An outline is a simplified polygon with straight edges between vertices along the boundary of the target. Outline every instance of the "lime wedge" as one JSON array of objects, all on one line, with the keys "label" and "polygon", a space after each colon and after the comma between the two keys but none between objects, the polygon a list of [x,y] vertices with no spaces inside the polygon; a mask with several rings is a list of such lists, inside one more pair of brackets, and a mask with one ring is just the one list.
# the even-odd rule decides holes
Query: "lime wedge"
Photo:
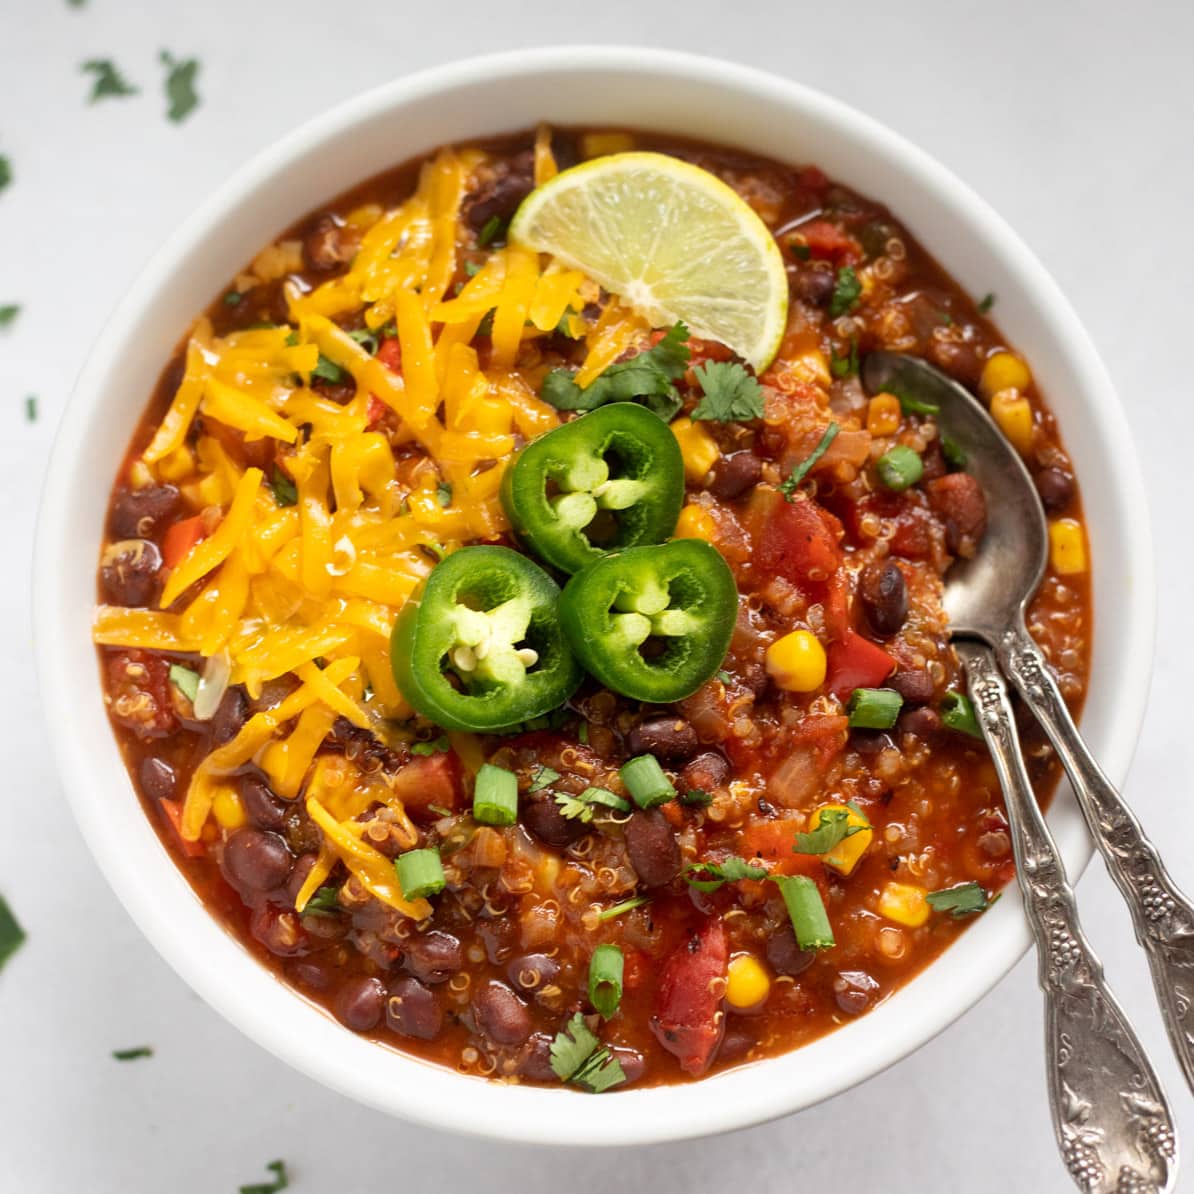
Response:
[{"label": "lime wedge", "polygon": [[753,209],[721,180],[701,168],[669,156],[650,152],[629,152],[602,157],[566,170],[532,192],[518,209],[509,231],[510,240],[551,255],[582,271],[637,311],[655,327],[683,320],[694,336],[720,341],[760,371],[775,357],[787,323],[788,287],[783,261],[774,237]]}]

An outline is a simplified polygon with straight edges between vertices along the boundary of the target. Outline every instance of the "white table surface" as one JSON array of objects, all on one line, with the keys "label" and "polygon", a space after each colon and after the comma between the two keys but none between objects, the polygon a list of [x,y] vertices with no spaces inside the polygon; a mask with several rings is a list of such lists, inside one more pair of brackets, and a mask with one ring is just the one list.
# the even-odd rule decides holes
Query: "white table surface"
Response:
[{"label": "white table surface", "polygon": [[[92,1],[0,0],[0,152],[12,158],[16,181],[0,198],[0,301],[25,305],[17,324],[0,335],[0,537],[8,562],[0,602],[0,884],[30,937],[0,978],[0,1190],[33,1194],[225,1194],[266,1177],[264,1162],[285,1158],[296,1194],[369,1194],[406,1188],[538,1192],[797,1190],[996,1193],[1069,1188],[1053,1150],[1044,1091],[1040,1013],[1032,960],[1025,961],[981,1004],[908,1061],[808,1113],[733,1136],[612,1154],[546,1152],[474,1142],[408,1126],[361,1108],[288,1069],[210,1012],[144,942],[99,875],[67,811],[51,759],[34,683],[26,580],[38,491],[53,432],[74,376],[108,312],[160,240],[235,166],[326,105],[424,65],[486,50],[573,41],[629,42],[719,53],[813,84],[874,114],[940,157],[992,201],[1052,269],[1092,332],[1122,393],[1146,475],[1159,551],[1160,629],[1152,706],[1126,790],[1167,851],[1178,880],[1194,890],[1194,813],[1187,767],[1194,651],[1190,631],[1190,450],[1179,431],[1192,398],[1178,351],[1189,342],[1189,286],[1194,270],[1191,47],[1194,9],[1170,3],[926,0],[835,3],[608,0],[586,5],[523,0],[347,5],[305,0]],[[1194,1141],[1194,1106],[1166,1049],[1143,963],[1114,890],[1097,862],[1079,887],[1086,923],[1166,1082],[1188,1141]],[[157,52],[199,56],[202,107],[181,127],[165,122]],[[141,97],[86,107],[82,60],[110,56],[143,88]],[[119,1065],[109,1051],[148,1042],[153,1059]],[[40,395],[40,420],[25,422],[26,394]],[[70,710],[50,712],[69,731]]]}]

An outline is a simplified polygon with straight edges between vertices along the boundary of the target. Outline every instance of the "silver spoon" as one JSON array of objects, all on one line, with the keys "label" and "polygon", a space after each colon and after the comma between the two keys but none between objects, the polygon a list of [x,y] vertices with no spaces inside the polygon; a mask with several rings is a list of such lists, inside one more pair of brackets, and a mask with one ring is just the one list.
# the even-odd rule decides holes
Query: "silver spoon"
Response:
[{"label": "silver spoon", "polygon": [[1064,1161],[1078,1188],[1093,1194],[1171,1190],[1177,1172],[1177,1146],[1170,1107],[1140,1042],[1105,983],[1102,967],[1081,930],[1072,890],[1025,771],[1002,667],[1046,730],[1064,764],[1092,833],[1132,913],[1139,941],[1146,947],[1167,1028],[1188,1078],[1194,1086],[1194,1015],[1187,1019],[1194,992],[1194,909],[1170,880],[1135,818],[1094,762],[1073,723],[1041,653],[1025,629],[1024,609],[1043,578],[1048,549],[1046,518],[1027,468],[980,404],[966,390],[922,360],[877,351],[866,357],[861,374],[865,388],[937,407],[939,424],[968,456],[968,467],[988,497],[989,523],[981,548],[972,560],[957,560],[948,574],[944,602],[976,711],[1005,795],[1020,886],[1039,957],[1039,981],[1046,998],[1047,1072],[1055,1132]]}]

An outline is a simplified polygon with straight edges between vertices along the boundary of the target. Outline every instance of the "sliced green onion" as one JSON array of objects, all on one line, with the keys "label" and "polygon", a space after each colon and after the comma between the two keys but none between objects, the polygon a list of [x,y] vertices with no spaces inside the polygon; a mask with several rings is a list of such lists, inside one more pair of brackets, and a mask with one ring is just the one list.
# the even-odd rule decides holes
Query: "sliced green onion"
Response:
[{"label": "sliced green onion", "polygon": [[645,753],[630,760],[620,768],[620,775],[633,800],[642,809],[647,810],[677,797],[676,790],[665,774],[657,759],[652,755]]},{"label": "sliced green onion", "polygon": [[618,812],[630,812],[632,807],[627,800],[606,789],[598,787],[589,787],[577,798],[586,804],[602,806]]},{"label": "sliced green onion", "polygon": [[894,727],[903,703],[903,697],[893,689],[879,688],[855,688],[851,694],[846,708],[850,728],[882,730]]},{"label": "sliced green onion", "polygon": [[610,1019],[616,1011],[621,1000],[624,969],[624,958],[620,948],[612,944],[602,944],[595,949],[591,957],[588,981],[589,1001],[605,1020]]},{"label": "sliced green onion", "polygon": [[608,921],[649,902],[649,896],[638,896],[609,907],[598,914],[598,921]]},{"label": "sliced green onion", "polygon": [[685,792],[680,794],[678,798],[680,803],[687,806],[694,806],[701,807],[710,805],[713,801],[713,795],[710,793],[701,789],[690,789]]},{"label": "sliced green onion", "polygon": [[943,724],[948,728],[981,740],[983,736],[972,702],[966,695],[952,690],[942,699],[940,711]]},{"label": "sliced green onion", "polygon": [[199,674],[190,669],[178,664],[172,664],[169,669],[169,679],[172,685],[189,700],[193,703],[197,694],[200,680]]},{"label": "sliced green onion", "polygon": [[836,943],[818,887],[812,879],[806,876],[777,876],[773,879],[779,887],[790,918],[797,942],[801,949],[815,950],[831,947]]},{"label": "sliced green onion", "polygon": [[517,818],[518,800],[518,780],[514,772],[487,763],[480,768],[476,776],[473,800],[473,819],[485,825],[506,826],[514,824]]},{"label": "sliced green onion", "polygon": [[893,492],[902,492],[919,481],[923,473],[923,466],[920,458],[915,451],[905,445],[896,445],[880,457],[876,463],[876,470],[883,485]]},{"label": "sliced green onion", "polygon": [[405,899],[413,900],[435,894],[443,890],[446,884],[439,851],[433,848],[410,850],[399,856],[394,863],[400,888]]}]

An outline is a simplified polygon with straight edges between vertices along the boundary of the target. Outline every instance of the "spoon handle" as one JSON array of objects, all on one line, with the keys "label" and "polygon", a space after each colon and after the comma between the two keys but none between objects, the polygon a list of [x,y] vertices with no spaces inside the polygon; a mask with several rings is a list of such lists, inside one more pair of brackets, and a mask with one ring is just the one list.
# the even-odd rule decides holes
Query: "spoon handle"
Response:
[{"label": "spoon handle", "polygon": [[1022,626],[1009,630],[998,647],[1000,663],[1047,734],[1063,764],[1093,838],[1129,908],[1138,940],[1145,949],[1166,1028],[1189,1085],[1194,1090],[1194,907],[1170,877],[1155,848],[1131,810],[1092,757],[1072,719],[1040,649]]},{"label": "spoon handle", "polygon": [[969,691],[1005,796],[1025,912],[1038,949],[1038,979],[1045,996],[1048,1088],[1055,1133],[1064,1163],[1077,1186],[1088,1194],[1110,1194],[1114,1191],[1166,1191],[1176,1174],[1176,1142],[1171,1111],[1139,1040],[1105,984],[1102,967],[1082,932],[1071,887],[1025,770],[1005,682],[990,648],[975,642],[954,644],[965,666]]}]

